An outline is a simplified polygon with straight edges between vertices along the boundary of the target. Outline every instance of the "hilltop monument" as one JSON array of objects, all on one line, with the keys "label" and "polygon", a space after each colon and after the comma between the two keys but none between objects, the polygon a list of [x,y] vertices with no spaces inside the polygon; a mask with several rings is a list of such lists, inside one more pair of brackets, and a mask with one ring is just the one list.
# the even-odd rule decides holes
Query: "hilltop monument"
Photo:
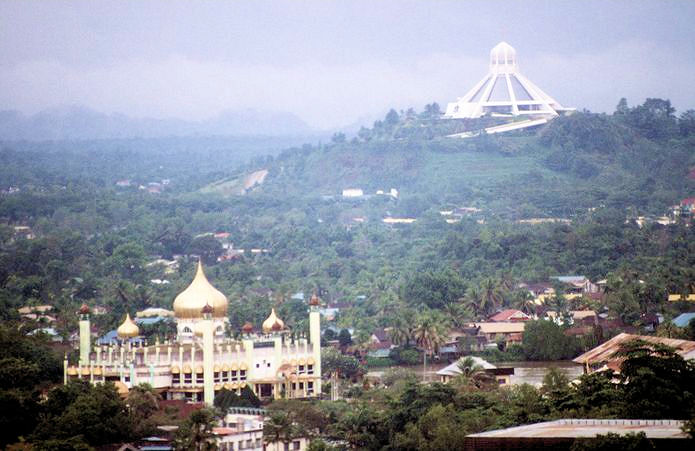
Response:
[{"label": "hilltop monument", "polygon": [[508,118],[514,121],[503,125],[485,129],[489,133],[494,133],[533,126],[542,124],[560,115],[573,111],[575,109],[564,107],[519,72],[516,51],[512,46],[505,42],[500,42],[490,51],[490,61],[488,74],[463,96],[456,101],[448,104],[444,118],[455,119],[473,119],[485,116]]}]

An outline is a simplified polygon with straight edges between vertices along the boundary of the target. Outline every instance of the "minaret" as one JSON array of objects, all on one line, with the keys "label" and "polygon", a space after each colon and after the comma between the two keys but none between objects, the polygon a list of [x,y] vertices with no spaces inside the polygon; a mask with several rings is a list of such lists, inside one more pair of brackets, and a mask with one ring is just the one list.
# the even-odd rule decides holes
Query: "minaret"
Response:
[{"label": "minaret", "polygon": [[320,319],[320,314],[319,310],[320,306],[320,300],[316,294],[313,294],[309,302],[310,308],[309,318],[310,338],[310,342],[312,346],[312,352],[315,363],[314,364],[314,374],[316,377],[314,392],[319,395],[321,394],[321,342]]},{"label": "minaret", "polygon": [[213,307],[207,304],[201,310],[203,318],[199,325],[201,329],[203,341],[203,365],[204,387],[204,401],[206,405],[211,406],[214,404],[214,334],[212,317]]},{"label": "minaret", "polygon": [[91,345],[90,308],[86,304],[82,304],[79,310],[79,327],[80,349],[79,359],[80,361],[80,366],[85,366],[89,365]]}]

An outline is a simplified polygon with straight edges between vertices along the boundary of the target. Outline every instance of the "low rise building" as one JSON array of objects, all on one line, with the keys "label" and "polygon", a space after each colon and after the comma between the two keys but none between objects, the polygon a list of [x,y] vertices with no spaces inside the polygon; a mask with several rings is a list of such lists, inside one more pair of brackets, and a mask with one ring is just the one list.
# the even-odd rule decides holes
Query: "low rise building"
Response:
[{"label": "low rise building", "polygon": [[554,421],[538,423],[468,435],[465,439],[464,450],[468,451],[487,450],[568,450],[577,440],[588,441],[594,439],[599,435],[604,435],[610,433],[622,435],[643,432],[657,450],[692,450],[692,442],[682,428],[684,422],[676,420],[604,419],[562,419]]}]

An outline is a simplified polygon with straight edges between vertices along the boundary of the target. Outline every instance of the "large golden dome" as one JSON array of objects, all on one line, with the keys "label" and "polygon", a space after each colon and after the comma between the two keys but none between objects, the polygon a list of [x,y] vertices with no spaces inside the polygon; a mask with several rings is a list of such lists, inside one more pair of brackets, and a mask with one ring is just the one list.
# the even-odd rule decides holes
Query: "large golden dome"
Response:
[{"label": "large golden dome", "polygon": [[213,310],[212,316],[216,318],[223,318],[227,316],[228,301],[225,295],[211,285],[207,279],[203,271],[202,265],[199,261],[196,274],[191,284],[174,299],[173,307],[176,318],[202,318],[202,309],[207,305],[212,306]]},{"label": "large golden dome", "polygon": [[126,317],[122,324],[117,328],[117,334],[119,338],[123,339],[137,337],[139,334],[139,329],[137,325],[133,322],[128,313],[127,313]]},{"label": "large golden dome", "polygon": [[272,308],[271,312],[268,318],[263,322],[262,327],[264,333],[268,333],[272,332],[281,331],[284,327],[284,322],[277,316],[274,308]]}]

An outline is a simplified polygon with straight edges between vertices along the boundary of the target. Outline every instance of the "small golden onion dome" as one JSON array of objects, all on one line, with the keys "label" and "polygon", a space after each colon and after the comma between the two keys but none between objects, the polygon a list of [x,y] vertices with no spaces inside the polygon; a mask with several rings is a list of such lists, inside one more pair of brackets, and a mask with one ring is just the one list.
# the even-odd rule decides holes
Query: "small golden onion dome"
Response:
[{"label": "small golden onion dome", "polygon": [[129,391],[128,387],[121,381],[119,380],[114,382],[115,387],[119,395],[124,398],[128,396]]},{"label": "small golden onion dome", "polygon": [[314,293],[311,297],[309,301],[309,305],[312,306],[320,306],[320,300],[316,293]]},{"label": "small golden onion dome", "polygon": [[284,322],[279,318],[277,316],[274,307],[269,316],[263,323],[262,328],[264,333],[269,333],[272,331],[278,331],[284,329]]},{"label": "small golden onion dome", "polygon": [[175,298],[173,305],[176,318],[201,318],[203,314],[202,310],[206,305],[210,305],[213,309],[212,316],[218,318],[223,318],[227,316],[228,301],[225,295],[211,285],[203,271],[202,263],[199,261],[195,277],[189,286]]},{"label": "small golden onion dome", "polygon": [[128,313],[127,313],[126,317],[122,324],[118,327],[117,332],[118,337],[122,339],[137,337],[139,334],[139,329],[137,325],[133,322]]},{"label": "small golden onion dome", "polygon": [[90,312],[90,310],[86,303],[83,303],[80,308],[79,310],[79,314],[84,315],[89,314]]}]

